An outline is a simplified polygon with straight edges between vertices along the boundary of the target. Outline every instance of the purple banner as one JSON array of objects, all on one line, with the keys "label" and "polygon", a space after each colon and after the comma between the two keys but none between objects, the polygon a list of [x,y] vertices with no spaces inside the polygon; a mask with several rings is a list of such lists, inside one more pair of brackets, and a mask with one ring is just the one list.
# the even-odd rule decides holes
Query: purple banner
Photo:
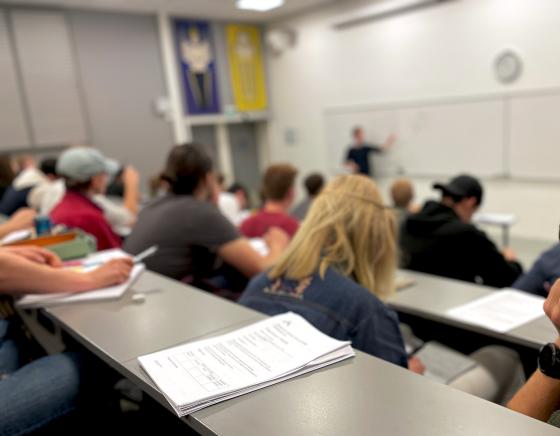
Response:
[{"label": "purple banner", "polygon": [[176,22],[176,30],[178,49],[184,86],[187,114],[211,114],[220,112],[215,62],[215,54],[212,42],[209,23],[198,21],[181,20]]}]

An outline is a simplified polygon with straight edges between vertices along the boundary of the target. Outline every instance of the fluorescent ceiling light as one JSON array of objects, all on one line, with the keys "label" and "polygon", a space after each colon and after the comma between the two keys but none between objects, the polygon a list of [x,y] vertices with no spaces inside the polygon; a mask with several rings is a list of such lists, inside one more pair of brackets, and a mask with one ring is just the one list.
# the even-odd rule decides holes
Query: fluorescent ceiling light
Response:
[{"label": "fluorescent ceiling light", "polygon": [[271,10],[279,7],[284,4],[284,0],[236,0],[236,7],[240,9],[249,10],[253,10],[262,12]]}]

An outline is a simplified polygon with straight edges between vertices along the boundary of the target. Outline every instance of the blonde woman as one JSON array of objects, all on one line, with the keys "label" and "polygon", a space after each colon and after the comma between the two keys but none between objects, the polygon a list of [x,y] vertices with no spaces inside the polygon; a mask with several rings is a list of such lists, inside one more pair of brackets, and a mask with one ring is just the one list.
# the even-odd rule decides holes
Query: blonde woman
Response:
[{"label": "blonde woman", "polygon": [[397,255],[394,214],[384,206],[377,185],[370,179],[361,175],[346,175],[339,177],[330,183],[315,200],[300,228],[286,251],[269,272],[261,274],[252,280],[239,301],[242,304],[271,315],[292,311],[301,315],[322,331],[332,337],[343,340],[350,340],[355,348],[407,368],[407,358],[396,314],[382,302],[394,292],[394,276]]}]

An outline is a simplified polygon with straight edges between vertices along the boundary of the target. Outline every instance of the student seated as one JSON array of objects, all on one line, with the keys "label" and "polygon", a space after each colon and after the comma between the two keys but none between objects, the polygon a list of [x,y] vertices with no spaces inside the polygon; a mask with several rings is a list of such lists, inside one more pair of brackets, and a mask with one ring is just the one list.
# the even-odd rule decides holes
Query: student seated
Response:
[{"label": "student seated", "polygon": [[232,194],[235,198],[239,207],[239,212],[238,219],[236,225],[241,224],[250,214],[251,203],[250,198],[249,192],[246,187],[242,184],[238,182],[233,182],[230,186],[227,191],[228,193]]},{"label": "student seated", "polygon": [[[415,357],[407,359],[397,315],[383,303],[394,291],[394,276],[396,265],[396,241],[395,218],[392,210],[383,206],[381,196],[374,182],[363,175],[346,175],[337,178],[329,184],[313,203],[307,217],[288,248],[271,270],[261,274],[252,280],[238,302],[272,316],[290,311],[300,314],[324,333],[337,339],[351,341],[353,347],[421,374],[425,371],[423,362]],[[500,401],[512,382],[508,377],[521,367],[515,352],[499,347],[485,347],[470,356],[480,364],[450,382],[451,386],[493,401]],[[506,375],[506,380],[495,376],[496,371]]]},{"label": "student seated", "polygon": [[0,204],[2,200],[5,193],[11,185],[15,177],[15,173],[14,169],[15,165],[10,155],[6,154],[0,154]]},{"label": "student seated", "polygon": [[515,255],[511,249],[500,252],[486,234],[475,227],[471,222],[472,217],[482,203],[483,189],[478,180],[468,175],[461,175],[454,178],[447,184],[435,184],[434,188],[442,192],[441,201],[427,201],[420,211],[406,219],[401,229],[400,243],[402,252],[402,266],[408,269],[496,287],[506,287],[511,285],[522,271],[520,264],[515,261]]},{"label": "student seated", "polygon": [[410,214],[418,212],[419,208],[413,204],[414,196],[414,188],[411,181],[406,178],[401,178],[394,181],[391,186],[390,191],[394,209],[397,217],[398,228],[400,228],[402,224]]},{"label": "student seated", "polygon": [[18,296],[29,293],[80,292],[122,283],[128,279],[132,266],[131,259],[120,259],[111,261],[88,274],[59,269],[61,262],[59,258],[48,251],[38,247],[21,247],[19,248],[0,248],[0,435],[15,435],[31,433],[63,418],[78,408],[81,397],[82,379],[82,361],[76,353],[66,353],[47,356],[28,362],[25,336],[18,325],[18,320],[13,313],[1,309],[9,307],[8,296]]},{"label": "student seated", "polygon": [[291,164],[276,164],[268,167],[263,177],[262,188],[262,193],[264,197],[264,205],[262,209],[245,220],[240,227],[241,233],[248,238],[260,238],[264,236],[271,227],[277,227],[283,230],[292,238],[297,231],[299,226],[299,222],[288,214],[288,212],[292,205],[295,197],[294,184],[297,174],[297,170]]},{"label": "student seated", "polygon": [[12,184],[6,190],[0,202],[0,214],[10,216],[21,208],[25,208],[29,206],[27,198],[31,190],[36,186],[44,182],[46,179],[42,172],[37,167],[36,162],[34,157],[29,155],[23,155],[16,159],[19,172],[13,180]]},{"label": "student seated", "polygon": [[242,205],[239,201],[237,196],[225,189],[224,182],[225,184],[225,177],[221,174],[217,174],[217,183],[219,188],[218,203],[218,208],[225,217],[228,218],[233,225],[238,226],[242,222],[245,217],[243,211]]},{"label": "student seated", "polygon": [[240,299],[239,303],[270,315],[292,311],[301,315],[325,334],[340,340],[350,340],[355,348],[407,368],[407,358],[396,314],[382,302],[394,292],[394,276],[396,264],[396,249],[394,217],[390,209],[384,207],[377,187],[371,179],[360,175],[345,175],[337,178],[328,185],[312,204],[307,217],[285,253],[280,258],[271,270],[261,274],[252,280]]},{"label": "student seated", "polygon": [[61,224],[71,228],[81,229],[96,238],[98,250],[120,247],[122,243],[121,239],[113,230],[104,215],[103,210],[93,201],[94,195],[105,194],[109,173],[114,171],[114,165],[96,149],[87,147],[75,147],[67,150],[60,156],[57,163],[56,172],[64,178],[66,186],[66,192],[60,202],[55,206],[50,215],[54,224]]},{"label": "student seated", "polygon": [[[552,425],[560,427],[560,362],[559,358],[560,352],[560,336],[555,342],[547,345],[542,348],[539,355],[539,368],[511,400],[508,405],[510,409],[542,421],[549,421]],[[560,279],[552,287],[544,305],[544,312],[560,333]]]},{"label": "student seated", "polygon": [[[105,194],[94,194],[91,199],[102,209],[105,217],[114,231],[118,233],[133,226],[138,212],[140,195],[139,190],[140,178],[135,168],[128,166],[122,170],[121,178],[124,188],[124,198],[114,201]],[[28,196],[28,204],[42,215],[49,215],[63,198],[66,192],[65,180],[56,173],[57,158],[47,158],[41,162],[40,169],[46,175],[46,180],[32,189]],[[110,172],[118,168],[118,163],[109,159],[110,165]]]},{"label": "student seated", "polygon": [[189,144],[173,147],[169,154],[164,176],[169,184],[171,192],[167,195],[154,200],[142,210],[137,223],[125,244],[125,250],[130,253],[137,254],[153,245],[159,246],[157,253],[144,261],[148,269],[178,280],[184,280],[197,286],[207,288],[204,283],[215,275],[217,258],[223,260],[247,277],[251,277],[270,265],[284,249],[287,244],[287,237],[281,230],[273,229],[266,237],[270,250],[267,257],[263,257],[254,250],[246,239],[242,238],[237,229],[221,214],[216,205],[218,190],[213,169],[212,161],[200,145]]},{"label": "student seated", "polygon": [[307,176],[304,181],[304,186],[306,190],[307,194],[307,198],[301,202],[293,209],[292,214],[294,217],[301,221],[303,221],[313,201],[319,194],[323,188],[325,182],[324,177],[318,173],[314,173]]},{"label": "student seated", "polygon": [[546,297],[551,287],[560,276],[560,243],[556,245],[543,253],[541,255],[533,265],[530,270],[521,276],[513,283],[512,287],[521,290],[538,295]]}]

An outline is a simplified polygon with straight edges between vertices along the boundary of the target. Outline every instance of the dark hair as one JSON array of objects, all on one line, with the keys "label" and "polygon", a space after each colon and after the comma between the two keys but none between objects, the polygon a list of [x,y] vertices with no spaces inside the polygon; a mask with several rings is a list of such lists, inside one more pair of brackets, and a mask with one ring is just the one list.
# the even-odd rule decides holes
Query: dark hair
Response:
[{"label": "dark hair", "polygon": [[85,193],[90,189],[92,180],[84,181],[86,182],[72,180],[68,178],[64,178],[65,182],[66,189],[69,191],[79,192],[81,193]]},{"label": "dark hair", "polygon": [[249,193],[249,192],[246,187],[242,184],[238,182],[233,182],[230,186],[227,191],[228,192],[232,194],[235,194],[240,191],[243,192],[244,195],[246,199],[246,208],[250,209],[251,207],[251,199]]},{"label": "dark hair", "polygon": [[213,165],[210,157],[199,144],[188,143],[176,146],[169,153],[165,170],[162,178],[169,183],[174,194],[181,195],[192,195],[208,173],[212,171]]},{"label": "dark hair", "polygon": [[289,164],[276,164],[268,167],[263,178],[263,194],[266,200],[280,201],[285,199],[289,191],[293,188],[296,176],[297,176],[297,169],[293,166]]},{"label": "dark hair", "polygon": [[46,176],[51,175],[55,176],[57,175],[56,170],[57,158],[51,157],[47,157],[42,160],[40,164],[39,168]]},{"label": "dark hair", "polygon": [[248,191],[245,186],[238,182],[233,182],[227,190],[227,192],[234,194],[239,191],[242,191],[248,198]]},{"label": "dark hair", "polygon": [[318,173],[314,173],[307,176],[304,181],[304,187],[306,188],[307,192],[310,197],[314,197],[319,194],[323,187],[325,182],[324,177]]},{"label": "dark hair", "polygon": [[10,186],[15,176],[11,163],[12,161],[10,156],[6,154],[2,154],[0,157],[0,186],[6,186],[4,187]]},{"label": "dark hair", "polygon": [[363,131],[363,128],[360,126],[356,126],[352,128],[352,136],[354,137],[361,131]]},{"label": "dark hair", "polygon": [[[451,201],[451,202],[455,204],[460,203],[463,199],[468,198],[470,197],[466,196],[456,195],[450,193],[444,192],[442,194],[442,199],[447,199]],[[479,205],[480,204],[478,198],[477,199],[477,205]]]}]

